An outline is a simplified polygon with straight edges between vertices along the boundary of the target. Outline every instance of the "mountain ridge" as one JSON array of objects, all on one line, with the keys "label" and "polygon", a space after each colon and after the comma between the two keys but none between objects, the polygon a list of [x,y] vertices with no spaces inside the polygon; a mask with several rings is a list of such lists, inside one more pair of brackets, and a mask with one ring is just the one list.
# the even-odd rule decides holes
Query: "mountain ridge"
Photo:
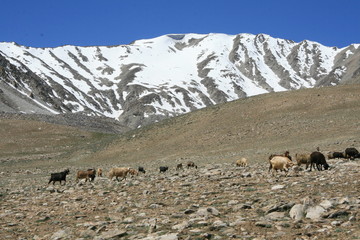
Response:
[{"label": "mountain ridge", "polygon": [[[353,44],[345,48],[327,47],[315,42],[305,40],[299,43],[289,40],[274,38],[265,34],[254,35],[250,34],[229,35],[211,33],[213,34],[170,34],[151,39],[137,40],[128,45],[108,46],[93,46],[81,47],[68,45],[54,48],[34,48],[21,46],[14,43],[0,43],[0,100],[4,105],[0,110],[8,112],[43,113],[51,114],[66,113],[83,113],[89,115],[104,116],[116,119],[128,127],[135,128],[198,109],[246,97],[264,93],[360,82],[360,44]],[[22,101],[27,101],[27,106],[23,107]]]}]

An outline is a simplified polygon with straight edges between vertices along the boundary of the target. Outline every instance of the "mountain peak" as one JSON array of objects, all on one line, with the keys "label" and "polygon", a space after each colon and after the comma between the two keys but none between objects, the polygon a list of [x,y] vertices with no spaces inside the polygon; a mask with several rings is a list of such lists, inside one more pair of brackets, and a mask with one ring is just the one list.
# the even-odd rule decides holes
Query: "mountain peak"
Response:
[{"label": "mountain peak", "polygon": [[[214,33],[206,34],[187,33],[189,34],[169,34],[150,39],[138,40],[129,45],[84,47],[68,46],[53,48],[27,48],[11,43],[0,43],[0,66],[1,88],[0,101],[6,105],[6,110],[31,112],[44,111],[50,114],[68,112],[111,117],[123,122],[131,127],[137,127],[194,110],[244,97],[275,91],[282,91],[319,86],[335,85],[347,82],[359,81],[355,74],[360,71],[358,66],[353,65],[353,58],[359,59],[359,44],[351,45],[345,55],[342,50],[324,46],[318,43],[305,40],[299,43],[288,40],[274,38],[266,34],[245,34],[231,35]],[[19,108],[20,99],[24,99],[34,107]]]}]

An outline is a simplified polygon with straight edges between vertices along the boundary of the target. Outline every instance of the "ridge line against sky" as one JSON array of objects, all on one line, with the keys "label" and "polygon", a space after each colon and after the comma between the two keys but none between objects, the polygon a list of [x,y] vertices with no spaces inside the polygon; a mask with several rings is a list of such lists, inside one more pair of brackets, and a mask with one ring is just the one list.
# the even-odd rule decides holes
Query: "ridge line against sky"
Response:
[{"label": "ridge line against sky", "polygon": [[258,34],[263,33],[275,38],[289,39],[298,42],[305,40],[314,41],[326,46],[335,46],[341,48],[354,43],[360,43],[360,0],[314,0],[255,0],[251,1],[235,0],[184,0],[180,1],[162,0],[141,0],[133,1],[111,0],[79,0],[75,1],[65,0],[60,1],[38,0],[20,0],[16,1],[6,0],[2,2],[2,10],[0,16],[0,42],[12,42],[31,47],[56,47],[65,45],[86,46],[107,46],[128,44],[136,40],[154,38],[162,35],[171,34],[195,33],[199,34],[218,33],[233,35],[244,33]]}]

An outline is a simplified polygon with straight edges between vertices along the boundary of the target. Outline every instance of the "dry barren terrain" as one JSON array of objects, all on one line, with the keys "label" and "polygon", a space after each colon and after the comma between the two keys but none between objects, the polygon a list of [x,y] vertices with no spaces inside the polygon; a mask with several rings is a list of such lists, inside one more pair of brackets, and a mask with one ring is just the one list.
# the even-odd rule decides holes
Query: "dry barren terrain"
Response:
[{"label": "dry barren terrain", "polygon": [[109,147],[90,157],[96,161],[116,162],[128,161],[138,163],[160,161],[170,163],[182,158],[191,158],[205,163],[234,161],[240,157],[246,157],[257,163],[263,162],[270,153],[287,151],[291,153],[313,151],[318,147],[323,151],[342,151],[347,147],[358,147],[360,139],[360,85],[347,85],[343,86],[332,87],[266,94],[248,98],[204,109],[130,132],[126,134]]},{"label": "dry barren terrain", "polygon": [[[331,168],[327,171],[305,171],[303,167],[298,171],[292,170],[287,178],[282,172],[274,176],[267,172],[269,154],[289,150],[291,155],[301,152],[313,152],[318,146],[322,152],[333,151],[342,151],[347,147],[360,148],[360,85],[339,86],[260,95],[205,109],[122,134],[114,133],[101,133],[53,123],[32,120],[4,118],[0,119],[0,239],[212,239],[360,239],[359,217],[360,201],[359,186],[360,160],[328,159]],[[96,178],[94,182],[75,182],[76,170],[102,167],[106,173],[112,166],[127,166],[136,168],[143,165],[148,172],[119,182],[109,180],[106,176]],[[65,186],[47,184],[51,172],[57,172],[69,167],[70,173]],[[174,170],[178,163],[186,163],[190,159],[198,165],[197,169]],[[234,163],[239,157],[246,157],[250,163],[246,168],[236,167]],[[160,174],[157,168],[162,165],[170,166],[168,172]]]}]

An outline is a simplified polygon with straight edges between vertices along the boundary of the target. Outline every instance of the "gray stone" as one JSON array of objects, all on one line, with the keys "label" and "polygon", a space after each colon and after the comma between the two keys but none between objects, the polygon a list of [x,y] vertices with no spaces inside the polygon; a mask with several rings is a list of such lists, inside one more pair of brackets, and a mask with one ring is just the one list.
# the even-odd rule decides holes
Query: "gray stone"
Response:
[{"label": "gray stone", "polygon": [[252,176],[250,172],[245,172],[247,173],[243,173],[242,172],[241,177],[246,178],[250,178]]},{"label": "gray stone", "polygon": [[338,204],[349,204],[350,202],[349,198],[347,197],[342,197],[344,198],[340,198],[338,201]]},{"label": "gray stone", "polygon": [[150,233],[154,232],[157,228],[157,220],[156,218],[152,218],[148,220],[148,227],[149,225],[148,233]]},{"label": "gray stone", "polygon": [[160,236],[156,235],[152,235],[145,237],[147,238],[141,238],[144,240],[178,240],[178,237],[176,233],[171,233],[169,234],[162,235]]},{"label": "gray stone", "polygon": [[330,201],[328,200],[323,200],[319,205],[325,209],[327,210],[335,205]]},{"label": "gray stone", "polygon": [[295,204],[296,203],[289,202],[291,203],[277,205],[273,207],[270,208],[267,212],[267,213],[276,212],[282,212],[287,211],[292,208]]},{"label": "gray stone", "polygon": [[271,228],[272,226],[273,225],[269,222],[261,221],[258,222],[257,223],[256,221],[255,226],[267,228]]},{"label": "gray stone", "polygon": [[73,239],[73,237],[72,232],[70,228],[66,228],[68,229],[60,230],[58,231],[53,234],[50,239],[53,240],[60,240],[69,239]]},{"label": "gray stone", "polygon": [[350,216],[349,219],[350,222],[355,222],[357,220],[355,216]]},{"label": "gray stone", "polygon": [[297,204],[293,206],[290,211],[289,214],[291,218],[297,221],[302,219],[305,215],[305,206],[302,204]]},{"label": "gray stone", "polygon": [[178,237],[176,233],[170,233],[172,234],[166,234],[161,236],[156,240],[178,240]]},{"label": "gray stone", "polygon": [[247,204],[243,204],[238,206],[237,207],[237,208],[242,209],[252,209],[252,206]]},{"label": "gray stone", "polygon": [[123,230],[115,230],[111,231],[103,232],[100,237],[103,239],[112,239],[116,238],[115,239],[123,237],[127,235],[127,232]]},{"label": "gray stone", "polygon": [[203,217],[207,217],[211,215],[219,216],[219,212],[216,208],[212,207],[206,207],[208,208],[203,207],[201,208],[199,208],[196,214],[199,216]]},{"label": "gray stone", "polygon": [[232,222],[228,225],[232,226],[230,227],[242,225],[246,223],[245,219],[241,217],[237,218],[234,222]]},{"label": "gray stone", "polygon": [[128,217],[124,219],[123,222],[123,223],[128,224],[135,222],[133,221],[135,220],[131,217]]},{"label": "gray stone", "polygon": [[340,221],[333,221],[332,220],[331,225],[336,226],[340,226],[342,222]]},{"label": "gray stone", "polygon": [[224,222],[220,220],[217,220],[213,222],[213,226],[217,228],[220,228],[227,227],[227,224]]},{"label": "gray stone", "polygon": [[89,239],[95,237],[96,233],[96,232],[90,229],[87,229],[80,232],[80,237],[84,238],[88,238]]},{"label": "gray stone", "polygon": [[285,185],[275,185],[270,189],[272,190],[276,190],[285,188]]},{"label": "gray stone", "polygon": [[272,212],[268,214],[264,217],[267,219],[276,221],[281,220],[285,218],[285,212]]},{"label": "gray stone", "polygon": [[314,220],[316,219],[320,219],[322,214],[326,211],[323,207],[316,205],[318,206],[309,207],[306,211],[306,218],[309,218]]},{"label": "gray stone", "polygon": [[345,227],[348,227],[352,225],[353,224],[349,221],[343,223],[339,226]]},{"label": "gray stone", "polygon": [[191,209],[187,209],[183,212],[186,214],[191,214],[195,212],[195,210]]},{"label": "gray stone", "polygon": [[181,231],[190,226],[190,225],[188,221],[183,221],[183,222],[173,226],[172,227],[173,230],[177,230]]},{"label": "gray stone", "polygon": [[152,204],[148,207],[151,208],[160,208],[164,206],[160,204],[159,204]]},{"label": "gray stone", "polygon": [[228,205],[235,205],[239,203],[239,201],[237,200],[230,200],[228,203]]},{"label": "gray stone", "polygon": [[115,211],[118,213],[125,213],[123,212],[127,211],[127,207],[123,206],[119,206],[118,209],[117,207]]}]

